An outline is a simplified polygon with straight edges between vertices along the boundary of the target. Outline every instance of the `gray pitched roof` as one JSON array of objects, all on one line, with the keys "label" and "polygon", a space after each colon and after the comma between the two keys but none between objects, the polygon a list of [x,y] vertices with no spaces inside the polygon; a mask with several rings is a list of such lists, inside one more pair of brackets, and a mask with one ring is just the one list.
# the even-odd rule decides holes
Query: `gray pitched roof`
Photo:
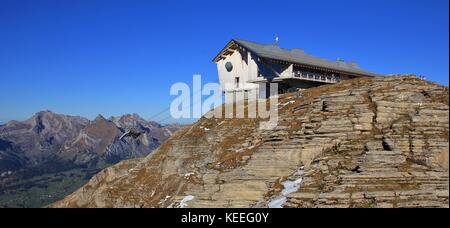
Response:
[{"label": "gray pitched roof", "polygon": [[287,62],[307,65],[314,66],[336,71],[348,73],[353,75],[372,76],[380,76],[377,74],[373,73],[360,69],[356,64],[352,62],[348,63],[341,61],[331,61],[314,57],[310,55],[305,54],[302,49],[284,49],[272,44],[265,45],[243,40],[237,39],[233,39],[230,43],[234,42],[244,48],[260,57],[270,59],[278,60]]}]

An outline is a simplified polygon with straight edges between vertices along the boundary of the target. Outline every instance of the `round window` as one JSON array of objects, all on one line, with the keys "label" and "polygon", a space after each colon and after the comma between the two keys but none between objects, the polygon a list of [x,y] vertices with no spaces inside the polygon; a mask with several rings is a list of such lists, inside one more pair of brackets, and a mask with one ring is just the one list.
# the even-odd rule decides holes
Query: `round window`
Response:
[{"label": "round window", "polygon": [[226,70],[229,72],[231,72],[233,68],[233,66],[231,62],[227,62],[225,65]]}]

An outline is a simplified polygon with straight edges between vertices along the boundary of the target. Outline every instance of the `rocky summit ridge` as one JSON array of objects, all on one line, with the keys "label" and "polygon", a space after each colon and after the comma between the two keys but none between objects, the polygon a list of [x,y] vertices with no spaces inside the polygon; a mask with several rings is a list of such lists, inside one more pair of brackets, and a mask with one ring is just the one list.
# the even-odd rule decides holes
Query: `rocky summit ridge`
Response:
[{"label": "rocky summit ridge", "polygon": [[86,185],[50,207],[448,207],[449,188],[448,173],[449,94],[448,87],[422,80],[412,75],[392,76],[355,79],[280,96],[278,126],[273,130],[261,130],[257,127],[260,119],[232,119],[202,118],[196,123],[179,131],[146,158],[123,161],[102,171],[91,179]]}]

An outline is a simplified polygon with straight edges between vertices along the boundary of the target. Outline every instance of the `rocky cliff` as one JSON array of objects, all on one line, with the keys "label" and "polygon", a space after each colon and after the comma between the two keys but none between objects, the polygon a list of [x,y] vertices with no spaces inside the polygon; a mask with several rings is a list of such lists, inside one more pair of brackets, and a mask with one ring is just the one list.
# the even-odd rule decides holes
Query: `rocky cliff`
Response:
[{"label": "rocky cliff", "polygon": [[449,184],[448,179],[448,165],[449,99],[448,88],[407,75],[356,79],[281,96],[279,103],[279,124],[274,130],[259,130],[258,119],[201,119],[192,126],[180,130],[154,152],[145,158],[125,161],[104,170],[94,177],[83,187],[63,200],[51,206],[56,207],[448,207]]}]

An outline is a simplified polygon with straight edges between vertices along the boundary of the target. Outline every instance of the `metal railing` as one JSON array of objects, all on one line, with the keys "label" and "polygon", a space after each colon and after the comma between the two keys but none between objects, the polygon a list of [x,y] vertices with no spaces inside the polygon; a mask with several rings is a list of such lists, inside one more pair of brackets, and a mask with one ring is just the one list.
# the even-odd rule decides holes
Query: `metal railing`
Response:
[{"label": "metal railing", "polygon": [[331,75],[325,75],[316,73],[306,72],[297,71],[293,72],[293,78],[298,78],[306,80],[317,81],[328,83],[336,83],[340,81],[340,77],[339,76]]}]

